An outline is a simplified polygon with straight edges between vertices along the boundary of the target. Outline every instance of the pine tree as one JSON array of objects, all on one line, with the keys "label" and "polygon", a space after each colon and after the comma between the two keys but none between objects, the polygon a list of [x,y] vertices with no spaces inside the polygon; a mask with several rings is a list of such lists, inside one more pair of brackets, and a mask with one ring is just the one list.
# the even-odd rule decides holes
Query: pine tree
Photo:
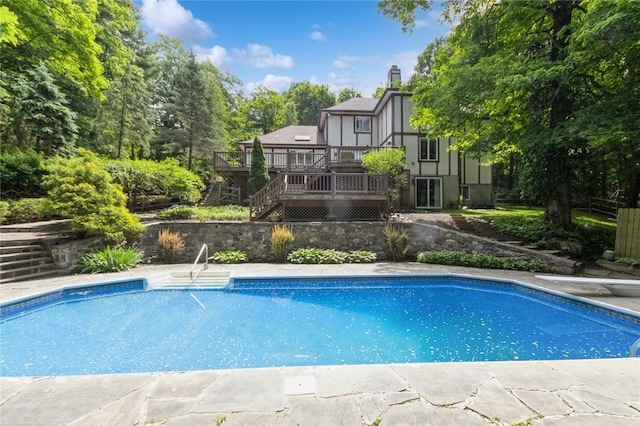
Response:
[{"label": "pine tree", "polygon": [[259,138],[255,137],[252,145],[251,164],[249,178],[249,182],[254,191],[257,192],[267,184],[270,180],[267,166],[262,144]]}]

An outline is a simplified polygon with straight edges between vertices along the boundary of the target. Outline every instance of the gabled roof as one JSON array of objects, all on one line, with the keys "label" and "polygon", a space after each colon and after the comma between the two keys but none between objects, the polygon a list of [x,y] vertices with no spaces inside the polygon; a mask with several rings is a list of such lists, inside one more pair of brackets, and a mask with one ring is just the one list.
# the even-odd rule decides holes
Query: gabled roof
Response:
[{"label": "gabled roof", "polygon": [[[260,140],[264,146],[301,147],[310,147],[314,145],[326,145],[323,134],[319,131],[317,126],[299,125],[293,125],[287,127],[276,130],[276,131],[259,136]],[[241,145],[252,145],[253,139],[238,143]]]},{"label": "gabled roof", "polygon": [[327,108],[321,110],[319,116],[318,129],[323,130],[327,117],[332,114],[351,115],[361,114],[364,115],[374,115],[379,113],[382,108],[389,100],[393,96],[401,95],[404,96],[410,96],[413,94],[409,92],[402,92],[395,88],[387,88],[379,99],[373,98],[352,98],[340,104]]},{"label": "gabled roof", "polygon": [[365,98],[357,97],[355,98],[351,98],[346,101],[328,108],[326,108],[322,111],[341,112],[373,112],[379,100],[374,98]]}]

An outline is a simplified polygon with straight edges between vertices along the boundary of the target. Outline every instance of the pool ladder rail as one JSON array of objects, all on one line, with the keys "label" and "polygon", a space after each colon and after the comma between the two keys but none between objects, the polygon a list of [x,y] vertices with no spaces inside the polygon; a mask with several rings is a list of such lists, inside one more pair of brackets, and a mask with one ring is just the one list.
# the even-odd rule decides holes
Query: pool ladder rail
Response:
[{"label": "pool ladder rail", "polygon": [[635,341],[635,343],[631,346],[630,351],[630,357],[637,357],[640,349],[640,338]]}]

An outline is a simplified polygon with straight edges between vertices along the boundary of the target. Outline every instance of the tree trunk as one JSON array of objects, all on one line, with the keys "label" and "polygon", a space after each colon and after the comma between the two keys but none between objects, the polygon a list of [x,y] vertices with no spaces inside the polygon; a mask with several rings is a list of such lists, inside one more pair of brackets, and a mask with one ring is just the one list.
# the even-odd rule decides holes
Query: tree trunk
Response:
[{"label": "tree trunk", "polygon": [[[549,187],[549,193],[546,211],[547,219],[552,223],[568,228],[571,224],[570,177],[570,169],[568,165],[568,151],[566,146],[571,144],[567,142],[555,142],[554,148],[549,150],[546,158]],[[551,10],[553,23],[552,44],[550,55],[551,63],[565,61],[567,54],[566,50],[570,35],[569,27],[572,19],[572,12],[578,2],[557,0]],[[552,96],[550,114],[550,127],[552,131],[557,128],[570,117],[572,110],[571,101],[566,87],[559,78],[551,82]]]}]

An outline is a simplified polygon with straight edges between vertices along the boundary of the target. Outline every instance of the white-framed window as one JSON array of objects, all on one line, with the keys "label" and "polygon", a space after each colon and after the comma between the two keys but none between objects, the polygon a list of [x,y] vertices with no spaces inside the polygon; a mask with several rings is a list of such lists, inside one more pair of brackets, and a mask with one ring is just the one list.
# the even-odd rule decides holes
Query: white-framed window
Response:
[{"label": "white-framed window", "polygon": [[469,201],[470,199],[470,186],[468,185],[461,185],[460,190],[460,195],[461,195],[463,200],[465,201]]},{"label": "white-framed window", "polygon": [[297,152],[293,151],[295,152],[290,152],[291,166],[296,167],[300,167],[311,166],[314,160],[314,156],[312,152]]},{"label": "white-framed window", "polygon": [[358,133],[370,133],[371,131],[371,117],[365,116],[356,116],[355,119],[355,132]]},{"label": "white-framed window", "polygon": [[420,150],[419,154],[420,161],[438,161],[438,139],[426,138],[420,138],[420,142],[419,146]]},{"label": "white-framed window", "polygon": [[416,177],[415,180],[416,208],[425,208],[442,209],[442,178],[436,177]]}]

